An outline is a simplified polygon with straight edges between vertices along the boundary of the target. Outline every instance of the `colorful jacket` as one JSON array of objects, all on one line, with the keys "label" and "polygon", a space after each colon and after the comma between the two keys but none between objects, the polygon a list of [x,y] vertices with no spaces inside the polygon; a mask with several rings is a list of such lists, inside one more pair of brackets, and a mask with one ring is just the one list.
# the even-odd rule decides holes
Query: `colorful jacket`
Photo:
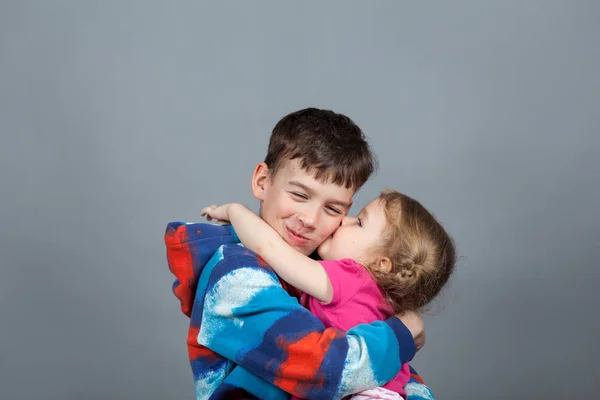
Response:
[{"label": "colorful jacket", "polygon": [[[341,398],[352,393],[384,384],[398,372],[401,364],[410,360],[415,352],[414,342],[408,329],[396,318],[355,327],[347,332],[325,327],[289,293],[272,269],[256,254],[241,246],[231,226],[222,226],[207,224],[175,222],[168,224],[165,235],[168,265],[176,278],[172,291],[180,301],[182,312],[190,318],[187,345],[198,399],[233,399],[237,398],[288,399],[290,393],[302,398],[327,399]],[[434,399],[415,371],[407,390],[410,400]]]}]

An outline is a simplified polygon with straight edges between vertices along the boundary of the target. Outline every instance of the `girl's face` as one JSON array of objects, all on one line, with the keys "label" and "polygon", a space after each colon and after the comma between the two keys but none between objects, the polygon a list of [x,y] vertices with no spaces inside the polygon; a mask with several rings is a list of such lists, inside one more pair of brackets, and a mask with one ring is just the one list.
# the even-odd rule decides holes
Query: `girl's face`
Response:
[{"label": "girl's face", "polygon": [[371,254],[373,248],[380,243],[380,239],[387,225],[387,221],[384,208],[380,200],[376,199],[368,204],[356,217],[347,216],[343,218],[340,226],[334,234],[323,242],[317,249],[319,256],[324,260],[337,260],[345,258],[349,258],[364,265],[372,261],[373,254]]}]

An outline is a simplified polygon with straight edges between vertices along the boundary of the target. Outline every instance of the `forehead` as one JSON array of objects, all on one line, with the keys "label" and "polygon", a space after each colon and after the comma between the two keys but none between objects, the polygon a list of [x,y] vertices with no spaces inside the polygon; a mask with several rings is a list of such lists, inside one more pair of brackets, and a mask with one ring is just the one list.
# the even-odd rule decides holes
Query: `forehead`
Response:
[{"label": "forehead", "polygon": [[360,212],[368,214],[369,219],[386,219],[384,205],[380,198],[376,198],[367,204]]},{"label": "forehead", "polygon": [[380,199],[379,198],[375,198],[367,204],[364,208],[364,210],[371,212],[372,211],[381,210],[383,209],[383,205]]}]

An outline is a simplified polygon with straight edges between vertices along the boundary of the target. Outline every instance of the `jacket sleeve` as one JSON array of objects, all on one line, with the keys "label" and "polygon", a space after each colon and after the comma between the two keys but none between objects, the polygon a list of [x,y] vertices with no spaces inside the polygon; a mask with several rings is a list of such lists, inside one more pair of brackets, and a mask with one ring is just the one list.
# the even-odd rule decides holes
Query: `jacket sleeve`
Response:
[{"label": "jacket sleeve", "polygon": [[167,226],[164,236],[168,265],[175,278],[172,289],[174,294],[179,300],[181,304],[181,310],[187,317],[191,316],[194,299],[199,276],[209,260],[221,245],[240,242],[231,225],[215,225],[203,223],[170,222]]},{"label": "jacket sleeve", "polygon": [[410,379],[408,383],[405,387],[406,394],[407,396],[407,400],[435,400],[433,394],[430,389],[424,382],[415,370],[411,366],[410,371]]}]

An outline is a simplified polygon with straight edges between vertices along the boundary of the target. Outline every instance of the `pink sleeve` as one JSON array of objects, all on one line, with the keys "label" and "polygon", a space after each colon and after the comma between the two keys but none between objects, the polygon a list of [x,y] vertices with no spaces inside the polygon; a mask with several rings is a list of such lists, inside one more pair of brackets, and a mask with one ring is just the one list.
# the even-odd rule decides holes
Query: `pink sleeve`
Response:
[{"label": "pink sleeve", "polygon": [[326,261],[319,261],[325,270],[330,280],[333,291],[332,301],[326,305],[321,303],[322,307],[333,308],[343,305],[350,300],[362,285],[365,279],[364,272],[364,268],[349,258],[340,260]]}]

